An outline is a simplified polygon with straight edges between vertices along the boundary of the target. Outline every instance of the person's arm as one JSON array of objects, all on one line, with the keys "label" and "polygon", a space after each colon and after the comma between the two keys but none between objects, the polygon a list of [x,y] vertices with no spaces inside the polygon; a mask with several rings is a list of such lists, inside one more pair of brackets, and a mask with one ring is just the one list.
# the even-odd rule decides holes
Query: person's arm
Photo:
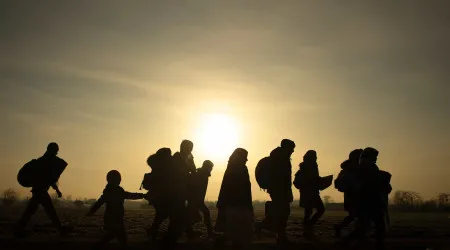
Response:
[{"label": "person's arm", "polygon": [[52,184],[51,186],[56,192],[59,198],[63,197],[62,196],[62,194],[59,189],[59,188],[56,183]]},{"label": "person's arm", "polygon": [[127,199],[135,200],[139,199],[143,199],[145,195],[141,193],[133,193],[125,191],[124,192],[124,198]]},{"label": "person's arm", "polygon": [[104,202],[103,194],[90,209],[88,213],[87,212],[87,216],[89,216],[93,214],[103,205],[105,201]]}]

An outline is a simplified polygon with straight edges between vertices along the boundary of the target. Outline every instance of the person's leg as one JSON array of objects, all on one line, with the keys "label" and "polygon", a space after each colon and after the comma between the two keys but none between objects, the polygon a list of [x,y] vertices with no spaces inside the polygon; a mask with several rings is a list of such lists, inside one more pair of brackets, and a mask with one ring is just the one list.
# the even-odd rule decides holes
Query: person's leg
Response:
[{"label": "person's leg", "polygon": [[157,204],[154,205],[155,211],[155,215],[151,226],[147,230],[147,236],[153,240],[156,240],[158,233],[158,231],[160,227],[164,220],[168,218],[168,210],[167,206],[162,206],[161,204],[155,205]]},{"label": "person's leg", "polygon": [[373,221],[375,225],[375,230],[376,248],[379,249],[384,249],[384,242],[385,234],[386,230],[385,217],[384,213],[380,211],[373,216]]},{"label": "person's leg", "polygon": [[174,199],[171,203],[169,207],[169,216],[170,222],[168,228],[168,232],[164,240],[165,246],[169,248],[173,247],[182,234],[184,230],[186,222],[186,208],[184,200],[180,199]]},{"label": "person's leg", "polygon": [[41,203],[47,215],[51,220],[54,225],[60,233],[63,233],[63,228],[59,218],[53,205],[50,195],[46,192],[47,193],[43,193],[41,197]]},{"label": "person's leg", "polygon": [[40,197],[37,195],[33,194],[33,195],[30,199],[24,212],[22,216],[18,222],[16,233],[18,235],[22,233],[32,216],[37,210],[40,203]]},{"label": "person's leg", "polygon": [[305,205],[304,210],[303,226],[304,225],[308,225],[310,224],[310,220],[312,213],[313,208],[308,204],[308,205]]},{"label": "person's leg", "polygon": [[110,231],[106,231],[105,233],[99,241],[95,243],[94,247],[101,247],[105,245],[110,241],[116,237],[116,234],[114,232]]},{"label": "person's leg", "polygon": [[320,197],[316,197],[314,204],[315,203],[316,212],[313,216],[310,221],[310,224],[313,225],[317,223],[317,222],[321,217],[324,213],[325,211],[325,207]]},{"label": "person's leg", "polygon": [[342,222],[339,223],[334,226],[334,230],[337,237],[340,237],[342,229],[348,226],[355,218],[352,214],[350,214],[344,218]]},{"label": "person's leg", "polygon": [[286,232],[287,222],[289,217],[290,211],[290,204],[286,202],[277,202],[275,208],[276,206],[276,223],[277,241],[280,243],[284,243],[288,242],[287,235],[286,237]]},{"label": "person's leg", "polygon": [[313,210],[311,204],[305,204],[304,209],[303,227],[304,231],[304,235],[306,238],[310,238],[313,233],[312,230],[312,226],[310,221]]},{"label": "person's leg", "polygon": [[202,203],[199,208],[203,216],[204,223],[207,229],[208,236],[211,237],[212,237],[214,233],[213,232],[211,218],[210,211],[206,204]]},{"label": "person's leg", "polygon": [[124,250],[127,245],[128,241],[127,236],[125,229],[125,228],[122,229],[117,231],[119,232],[116,233],[116,237],[119,243],[122,248],[122,250],[123,248]]}]

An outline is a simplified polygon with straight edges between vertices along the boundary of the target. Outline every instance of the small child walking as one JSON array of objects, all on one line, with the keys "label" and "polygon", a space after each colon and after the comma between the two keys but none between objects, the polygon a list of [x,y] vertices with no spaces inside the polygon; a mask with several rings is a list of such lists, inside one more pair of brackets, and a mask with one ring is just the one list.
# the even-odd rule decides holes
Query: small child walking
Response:
[{"label": "small child walking", "polygon": [[107,175],[107,184],[101,196],[90,209],[86,216],[90,216],[96,212],[103,204],[106,204],[104,215],[104,227],[105,233],[98,243],[95,245],[99,246],[103,246],[115,237],[123,248],[127,245],[127,237],[124,224],[124,199],[131,199],[135,200],[144,198],[144,194],[138,193],[131,193],[126,191],[120,186],[121,180],[121,174],[116,170],[110,170]]}]

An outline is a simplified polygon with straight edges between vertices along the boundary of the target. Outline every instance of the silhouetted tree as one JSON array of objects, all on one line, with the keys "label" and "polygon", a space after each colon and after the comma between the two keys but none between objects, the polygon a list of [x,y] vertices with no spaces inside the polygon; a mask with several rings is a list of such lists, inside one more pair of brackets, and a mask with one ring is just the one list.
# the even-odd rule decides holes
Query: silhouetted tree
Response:
[{"label": "silhouetted tree", "polygon": [[438,204],[440,208],[443,207],[450,205],[450,194],[448,193],[442,193],[438,195]]},{"label": "silhouetted tree", "polygon": [[412,191],[396,191],[394,195],[394,199],[393,200],[395,205],[400,206],[398,207],[406,209],[404,208],[412,209],[422,204],[423,203],[422,198],[419,193]]},{"label": "silhouetted tree", "polygon": [[4,205],[11,205],[15,203],[19,198],[19,196],[17,192],[11,188],[7,189],[3,192],[3,201]]}]

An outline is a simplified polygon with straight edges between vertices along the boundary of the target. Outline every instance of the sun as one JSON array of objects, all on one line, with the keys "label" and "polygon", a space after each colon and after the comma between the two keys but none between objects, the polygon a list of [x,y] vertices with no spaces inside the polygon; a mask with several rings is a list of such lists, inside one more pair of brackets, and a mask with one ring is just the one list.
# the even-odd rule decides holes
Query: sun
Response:
[{"label": "sun", "polygon": [[239,141],[239,129],[238,124],[232,117],[225,114],[208,114],[201,118],[198,125],[195,137],[195,144],[203,155],[209,159],[214,160],[223,160],[227,159],[238,145]]}]

